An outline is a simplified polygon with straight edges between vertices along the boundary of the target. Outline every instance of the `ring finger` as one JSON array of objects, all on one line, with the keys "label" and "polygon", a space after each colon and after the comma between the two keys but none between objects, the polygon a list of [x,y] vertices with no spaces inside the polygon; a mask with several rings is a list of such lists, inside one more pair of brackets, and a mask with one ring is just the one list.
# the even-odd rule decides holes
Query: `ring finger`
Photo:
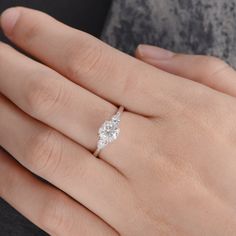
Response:
[{"label": "ring finger", "polygon": [[[4,57],[4,61],[0,59],[0,92],[10,99],[14,103],[29,115],[39,120],[64,134],[92,152],[96,149],[97,139],[97,131],[103,122],[110,119],[112,115],[116,113],[117,107],[103,99],[65,78],[61,75],[49,68],[23,55],[7,45],[0,43],[0,58]],[[139,116],[125,111],[122,115],[121,130],[122,128],[121,136],[113,145],[109,145],[99,156],[120,171],[126,175],[133,167],[133,163],[138,158],[130,154],[132,145],[136,147],[137,143],[141,143],[141,137],[138,141],[135,132],[140,126],[145,127],[147,123],[145,119]],[[115,154],[117,158],[111,158]],[[121,145],[124,148],[120,149]]]}]

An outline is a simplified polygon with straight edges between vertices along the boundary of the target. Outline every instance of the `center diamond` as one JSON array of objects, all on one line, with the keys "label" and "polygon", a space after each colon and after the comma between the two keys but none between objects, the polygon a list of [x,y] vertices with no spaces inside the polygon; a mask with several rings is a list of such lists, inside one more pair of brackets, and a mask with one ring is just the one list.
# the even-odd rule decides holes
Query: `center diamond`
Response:
[{"label": "center diamond", "polygon": [[98,149],[102,149],[108,144],[112,142],[117,139],[118,136],[120,132],[119,126],[120,120],[120,113],[117,113],[115,116],[114,115],[110,121],[105,121],[99,130],[98,135],[99,133]]}]

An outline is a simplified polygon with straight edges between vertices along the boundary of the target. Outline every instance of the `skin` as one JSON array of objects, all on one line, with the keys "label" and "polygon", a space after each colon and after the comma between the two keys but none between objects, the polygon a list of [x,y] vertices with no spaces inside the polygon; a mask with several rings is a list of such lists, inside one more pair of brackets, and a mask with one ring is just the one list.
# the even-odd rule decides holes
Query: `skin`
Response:
[{"label": "skin", "polygon": [[[164,236],[172,235],[189,236],[202,235],[227,236],[236,234],[236,151],[235,147],[236,133],[235,119],[236,115],[236,75],[234,70],[225,63],[216,58],[199,56],[179,55],[156,48],[148,48],[142,45],[137,50],[136,55],[140,60],[135,59],[116,50],[87,34],[64,25],[43,13],[25,8],[14,8],[3,13],[1,17],[1,27],[8,38],[15,44],[38,61],[25,56],[9,46],[0,42],[0,144],[9,154],[2,150],[0,154],[0,196],[33,222],[51,235],[67,236],[80,235]],[[101,152],[98,159],[92,155],[96,147],[98,129],[103,122],[111,117],[122,104],[126,110],[122,115],[120,137]],[[33,173],[49,181],[49,185],[37,178]]]}]

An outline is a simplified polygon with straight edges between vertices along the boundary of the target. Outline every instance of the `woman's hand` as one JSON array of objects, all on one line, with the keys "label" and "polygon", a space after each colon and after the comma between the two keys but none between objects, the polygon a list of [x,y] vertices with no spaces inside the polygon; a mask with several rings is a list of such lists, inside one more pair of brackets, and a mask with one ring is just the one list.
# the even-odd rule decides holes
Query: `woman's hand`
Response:
[{"label": "woman's hand", "polygon": [[[188,235],[236,235],[236,128],[235,121],[236,115],[235,82],[236,72],[224,63],[215,59],[189,57],[175,56],[180,60],[170,61],[161,64],[155,63],[161,70],[126,55],[108,46],[87,34],[70,28],[39,12],[23,8],[14,8],[2,14],[1,21],[2,28],[10,40],[41,62],[36,62],[2,43],[0,47],[0,91],[3,95],[0,99],[0,145],[10,153],[21,165],[4,153],[0,153],[0,195],[29,219],[50,234],[63,236],[74,235],[122,235],[127,236]],[[121,116],[120,135],[117,140],[103,149],[97,159],[91,154],[96,148],[98,129],[104,121],[111,118],[119,106],[124,106],[126,110]],[[204,81],[214,89],[186,79],[187,77],[194,80]],[[53,185],[49,185],[34,176],[30,172],[40,176]],[[212,68],[218,69],[212,74]]]}]

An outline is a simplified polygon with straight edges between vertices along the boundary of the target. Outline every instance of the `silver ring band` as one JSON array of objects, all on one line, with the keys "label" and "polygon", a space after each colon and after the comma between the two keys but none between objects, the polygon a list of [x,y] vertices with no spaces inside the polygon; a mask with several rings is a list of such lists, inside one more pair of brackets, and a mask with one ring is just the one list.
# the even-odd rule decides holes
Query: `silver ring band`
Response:
[{"label": "silver ring band", "polygon": [[121,118],[121,116],[124,110],[124,108],[122,105],[118,110],[116,114],[108,121],[105,121],[99,129],[98,133],[98,137],[97,148],[93,155],[97,158],[99,154],[102,149],[106,147],[109,143],[111,143],[117,139],[120,133],[120,129],[119,126]]}]

